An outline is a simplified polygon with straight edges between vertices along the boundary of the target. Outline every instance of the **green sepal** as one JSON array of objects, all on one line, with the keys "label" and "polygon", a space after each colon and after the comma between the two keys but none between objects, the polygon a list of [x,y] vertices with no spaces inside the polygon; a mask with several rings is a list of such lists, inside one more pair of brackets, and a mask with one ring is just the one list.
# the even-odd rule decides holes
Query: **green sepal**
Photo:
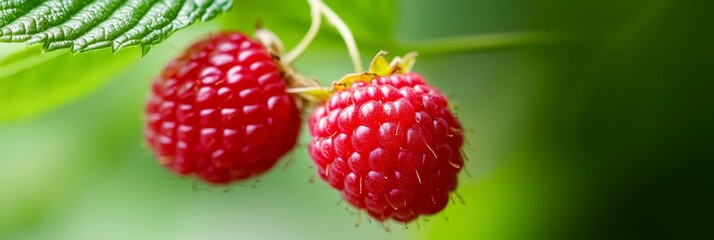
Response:
[{"label": "green sepal", "polygon": [[387,61],[386,56],[389,53],[385,51],[379,51],[371,61],[368,72],[347,74],[339,80],[334,82],[332,86],[333,91],[339,91],[350,87],[354,83],[360,81],[368,82],[379,76],[388,76],[394,74],[403,74],[411,72],[412,69],[416,61],[417,53],[415,52],[410,52],[402,57],[396,57],[390,62]]},{"label": "green sepal", "polygon": [[391,72],[391,68],[385,56],[389,53],[388,52],[381,50],[383,51],[378,52],[371,62],[369,68],[369,73],[373,73],[382,76],[389,75]]},{"label": "green sepal", "polygon": [[337,91],[348,88],[354,83],[360,81],[370,81],[380,75],[374,73],[368,72],[364,72],[366,73],[355,73],[346,75],[339,80],[334,82],[332,87],[333,91]]}]

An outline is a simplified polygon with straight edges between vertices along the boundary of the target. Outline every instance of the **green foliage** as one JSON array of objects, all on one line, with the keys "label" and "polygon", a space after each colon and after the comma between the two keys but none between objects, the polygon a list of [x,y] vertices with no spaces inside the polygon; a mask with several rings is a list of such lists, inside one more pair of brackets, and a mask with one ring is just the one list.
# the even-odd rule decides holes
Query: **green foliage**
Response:
[{"label": "green foliage", "polygon": [[0,121],[12,120],[35,115],[50,110],[67,102],[78,98],[97,88],[127,67],[135,60],[139,58],[135,52],[124,52],[114,55],[108,50],[74,56],[64,51],[58,51],[42,54],[40,47],[32,47],[9,53],[3,59],[3,54],[7,49],[0,50],[0,104]]},{"label": "green foliage", "polygon": [[187,26],[199,20],[206,21],[227,10],[232,6],[232,0],[183,1],[179,0],[53,0],[46,1],[33,0],[11,0],[0,2],[0,42],[26,42],[30,44],[42,44],[44,50],[52,50],[70,48],[72,52],[82,52],[110,48],[114,51],[131,46],[149,46],[157,44],[164,40],[174,32]]}]

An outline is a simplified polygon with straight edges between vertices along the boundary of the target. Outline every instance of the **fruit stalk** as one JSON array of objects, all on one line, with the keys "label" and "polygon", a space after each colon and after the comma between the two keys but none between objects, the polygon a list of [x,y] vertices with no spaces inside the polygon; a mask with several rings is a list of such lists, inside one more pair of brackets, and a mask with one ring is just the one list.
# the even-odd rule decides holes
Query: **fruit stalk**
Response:
[{"label": "fruit stalk", "polygon": [[364,72],[359,51],[353,35],[346,23],[328,6],[322,0],[307,0],[311,10],[311,26],[306,34],[296,47],[282,57],[282,62],[287,65],[292,64],[309,46],[315,38],[318,33],[321,26],[322,16],[333,26],[335,27],[345,42],[356,72]]},{"label": "fruit stalk", "polygon": [[360,54],[356,42],[352,33],[346,23],[330,8],[326,4],[320,0],[315,0],[316,3],[319,3],[319,7],[323,14],[323,15],[331,25],[335,27],[345,42],[356,72],[364,72],[364,68],[362,64]]},{"label": "fruit stalk", "polygon": [[535,31],[533,32],[494,33],[488,34],[481,34],[443,38],[415,41],[406,41],[402,42],[397,46],[406,51],[417,51],[422,55],[427,55],[457,53],[467,51],[486,51],[525,46],[541,44],[545,44],[558,40],[547,33]]},{"label": "fruit stalk", "polygon": [[315,38],[318,33],[321,26],[322,19],[321,16],[321,5],[319,0],[307,0],[310,7],[311,20],[311,24],[309,30],[299,44],[284,56],[282,60],[283,63],[288,65],[293,63],[307,48]]}]

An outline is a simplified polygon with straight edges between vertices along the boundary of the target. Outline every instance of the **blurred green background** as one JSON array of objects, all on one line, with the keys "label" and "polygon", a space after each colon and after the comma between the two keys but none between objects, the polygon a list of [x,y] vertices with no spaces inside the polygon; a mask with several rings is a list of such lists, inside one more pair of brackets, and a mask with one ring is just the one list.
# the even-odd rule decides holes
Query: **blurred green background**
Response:
[{"label": "blurred green background", "polygon": [[[364,221],[356,228],[357,216],[326,183],[311,180],[316,176],[306,152],[307,134],[303,133],[300,146],[275,169],[256,181],[239,184],[229,189],[215,189],[175,176],[158,166],[143,142],[143,106],[151,79],[158,74],[162,66],[190,43],[210,33],[230,28],[250,32],[258,20],[278,34],[289,48],[295,45],[309,26],[308,6],[302,1],[236,1],[232,10],[215,20],[182,29],[141,59],[139,49],[124,50],[116,55],[103,51],[73,56],[59,51],[38,55],[39,50],[18,44],[0,44],[0,115],[5,121],[0,122],[0,239],[498,239],[710,239],[714,228],[713,117],[712,22],[706,1],[651,0],[647,1],[483,0],[411,1],[326,1],[353,28],[365,61],[382,48],[397,56],[430,40],[446,37],[541,30],[553,38],[553,43],[478,51],[438,52],[451,46],[430,46],[414,68],[450,96],[457,106],[457,113],[467,129],[468,144],[464,149],[469,158],[457,189],[465,202],[454,201],[443,213],[406,226],[390,223],[390,233],[377,223]],[[299,69],[327,83],[351,71],[351,63],[337,33],[326,26],[306,54],[296,64]],[[14,58],[27,59],[20,65],[9,62]]]}]

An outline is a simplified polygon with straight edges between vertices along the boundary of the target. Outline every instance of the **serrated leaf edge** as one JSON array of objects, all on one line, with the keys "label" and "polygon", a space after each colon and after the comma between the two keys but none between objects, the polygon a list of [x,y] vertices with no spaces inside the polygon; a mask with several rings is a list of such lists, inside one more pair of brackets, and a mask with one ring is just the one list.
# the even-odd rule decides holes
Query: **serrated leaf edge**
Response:
[{"label": "serrated leaf edge", "polygon": [[[101,0],[9,0],[0,2],[0,42],[25,42],[29,45],[41,44],[44,51],[50,51],[67,48],[74,53],[80,53],[108,48],[115,52],[128,47],[140,46],[144,55],[152,45],[160,43],[176,31],[186,27],[198,21],[207,21],[232,8],[233,0],[227,0]],[[139,5],[140,9],[132,9],[131,4]],[[49,13],[61,13],[54,15]],[[124,13],[120,11],[130,11]]]}]

